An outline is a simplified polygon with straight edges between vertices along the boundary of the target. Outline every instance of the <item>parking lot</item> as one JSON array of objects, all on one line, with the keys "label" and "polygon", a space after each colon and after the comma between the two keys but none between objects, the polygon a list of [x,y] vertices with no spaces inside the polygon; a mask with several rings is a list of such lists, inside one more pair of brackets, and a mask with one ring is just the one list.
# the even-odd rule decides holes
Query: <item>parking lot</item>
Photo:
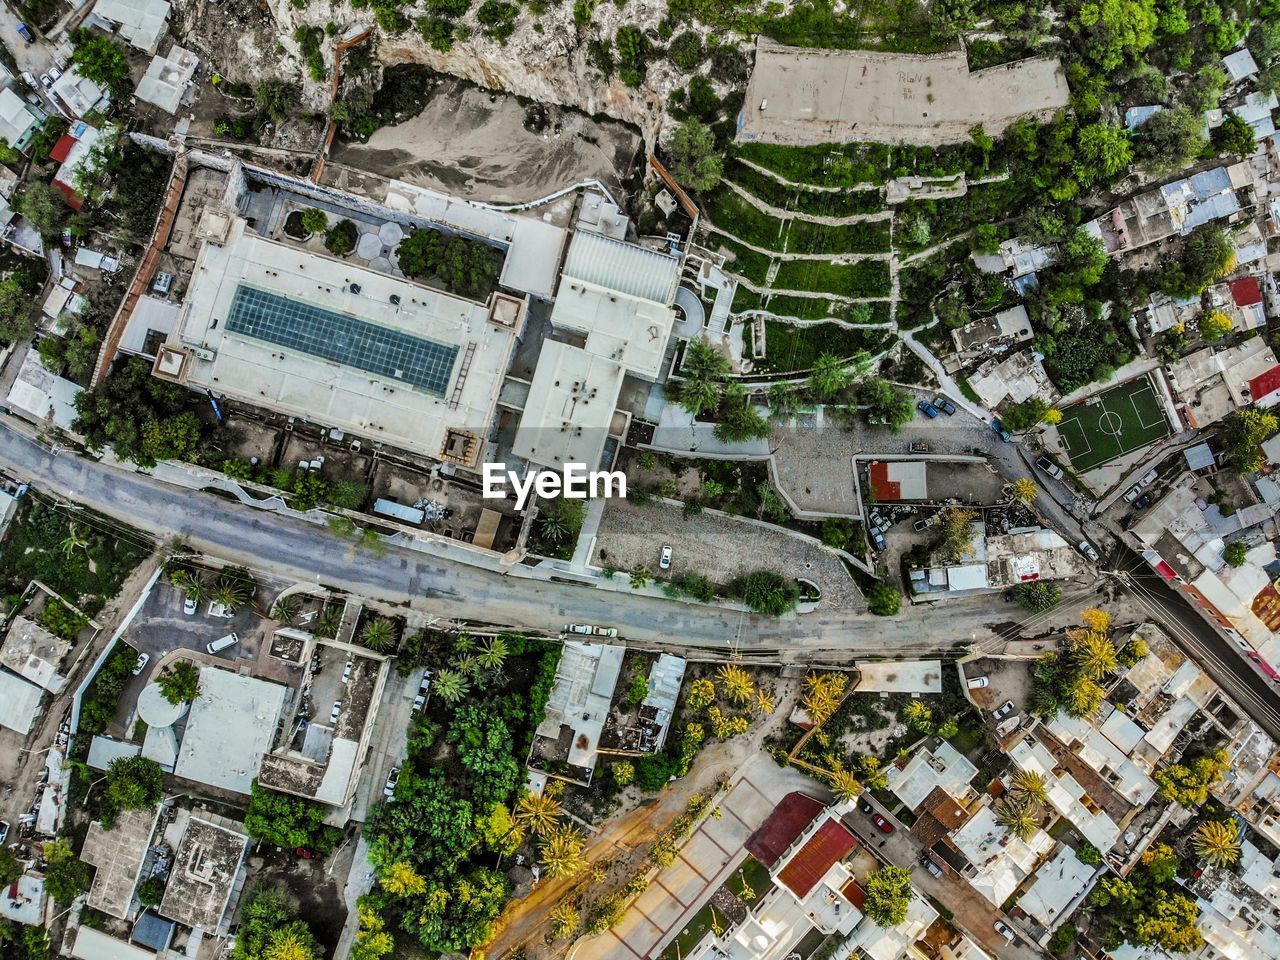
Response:
[{"label": "parking lot", "polygon": [[983,676],[988,677],[989,685],[984,688],[970,688],[968,692],[976,704],[984,711],[989,711],[1011,699],[1017,712],[1025,712],[1032,690],[1032,681],[1035,659],[1013,659],[986,657],[963,664],[963,672],[966,680]]}]

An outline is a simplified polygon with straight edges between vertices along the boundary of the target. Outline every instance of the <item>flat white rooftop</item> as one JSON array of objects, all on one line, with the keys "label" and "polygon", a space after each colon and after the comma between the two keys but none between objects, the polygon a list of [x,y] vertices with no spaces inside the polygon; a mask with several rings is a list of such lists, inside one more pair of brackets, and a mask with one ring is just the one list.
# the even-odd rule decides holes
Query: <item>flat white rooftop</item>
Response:
[{"label": "flat white rooftop", "polygon": [[650,380],[657,380],[674,322],[674,313],[670,307],[587,281],[572,279],[566,276],[560,286],[551,317],[553,327],[577,331],[586,335],[585,351],[622,365],[629,371]]},{"label": "flat white rooftop", "polygon": [[[482,436],[487,430],[522,317],[518,302],[500,297],[493,311],[507,322],[491,321],[489,307],[400,279],[253,235],[236,219],[225,246],[207,241],[200,251],[178,327],[166,343],[186,354],[176,378],[185,384],[318,422],[433,457],[441,458],[451,429]],[[174,377],[171,351],[164,351],[156,372]],[[468,466],[478,460],[483,440],[476,440]]]},{"label": "flat white rooftop", "polygon": [[581,463],[597,470],[625,372],[618,363],[598,357],[573,345],[548,340],[543,345],[513,448],[515,454],[529,461],[551,467],[572,463]]},{"label": "flat white rooftop", "polygon": [[271,749],[287,688],[280,684],[238,674],[217,667],[203,666],[200,671],[200,694],[192,704],[174,771],[175,776],[248,795],[252,781],[258,774],[264,754]]}]

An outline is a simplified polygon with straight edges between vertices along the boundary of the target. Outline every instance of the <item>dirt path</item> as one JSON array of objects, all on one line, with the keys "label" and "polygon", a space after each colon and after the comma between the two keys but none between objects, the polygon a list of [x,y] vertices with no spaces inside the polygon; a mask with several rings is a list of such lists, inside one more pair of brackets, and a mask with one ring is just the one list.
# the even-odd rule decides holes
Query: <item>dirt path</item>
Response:
[{"label": "dirt path", "polygon": [[[674,782],[656,796],[644,799],[639,807],[607,821],[584,853],[589,864],[605,868],[605,883],[592,885],[592,899],[602,890],[621,888],[639,869],[648,845],[684,813],[692,796],[713,793],[721,779],[730,777],[759,752],[765,740],[785,724],[799,694],[799,681],[774,680],[776,707],[772,715],[745,737],[716,743],[700,752],[688,776]],[[543,937],[549,913],[561,899],[578,888],[593,884],[590,868],[572,878],[542,880],[527,897],[511,902],[500,918],[496,935],[484,949],[488,957],[501,958],[523,944],[531,958],[558,955],[544,946]]]}]

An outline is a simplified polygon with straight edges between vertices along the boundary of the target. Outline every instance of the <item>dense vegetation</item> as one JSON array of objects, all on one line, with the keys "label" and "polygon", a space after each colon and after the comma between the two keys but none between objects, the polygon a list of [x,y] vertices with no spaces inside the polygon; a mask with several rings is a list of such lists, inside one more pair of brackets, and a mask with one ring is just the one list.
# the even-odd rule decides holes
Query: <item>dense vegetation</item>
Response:
[{"label": "dense vegetation", "polygon": [[435,230],[421,229],[412,233],[399,244],[396,255],[400,267],[407,276],[430,283],[435,282],[450,292],[482,302],[494,288],[502,267],[504,256],[501,250],[481,241],[459,236],[449,237]]}]

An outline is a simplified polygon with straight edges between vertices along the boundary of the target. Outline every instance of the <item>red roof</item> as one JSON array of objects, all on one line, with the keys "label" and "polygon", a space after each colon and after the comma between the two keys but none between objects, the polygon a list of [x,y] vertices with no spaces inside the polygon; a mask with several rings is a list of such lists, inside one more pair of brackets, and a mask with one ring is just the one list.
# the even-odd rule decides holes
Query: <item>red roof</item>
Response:
[{"label": "red roof", "polygon": [[866,892],[855,880],[851,879],[841,888],[841,894],[851,903],[860,909],[864,907],[866,899]]},{"label": "red roof", "polygon": [[828,870],[851,852],[858,843],[853,835],[838,819],[828,819],[793,856],[778,874],[777,881],[787,887],[800,899],[804,899],[821,880]]},{"label": "red roof", "polygon": [[79,141],[69,134],[64,134],[59,139],[50,153],[51,158],[60,163],[65,162],[72,148]]},{"label": "red roof", "polygon": [[767,868],[772,868],[786,851],[814,820],[825,807],[821,802],[798,791],[789,794],[777,805],[767,819],[747,840],[744,846],[753,857]]},{"label": "red roof", "polygon": [[63,192],[69,205],[76,211],[80,211],[83,205],[83,199],[73,187],[59,180],[55,179],[51,183]]},{"label": "red roof", "polygon": [[1262,294],[1259,283],[1256,277],[1247,277],[1230,282],[1229,285],[1235,305],[1242,307],[1254,305],[1262,302]]},{"label": "red roof", "polygon": [[1156,565],[1155,569],[1163,578],[1169,581],[1173,581],[1177,579],[1177,574],[1166,561],[1162,560]]},{"label": "red roof", "polygon": [[869,477],[871,486],[877,500],[884,501],[895,501],[901,499],[901,492],[899,483],[888,478],[888,464],[884,462],[874,462],[869,465]]},{"label": "red roof", "polygon": [[1280,389],[1280,364],[1249,381],[1250,396],[1255,403],[1275,391]]}]

